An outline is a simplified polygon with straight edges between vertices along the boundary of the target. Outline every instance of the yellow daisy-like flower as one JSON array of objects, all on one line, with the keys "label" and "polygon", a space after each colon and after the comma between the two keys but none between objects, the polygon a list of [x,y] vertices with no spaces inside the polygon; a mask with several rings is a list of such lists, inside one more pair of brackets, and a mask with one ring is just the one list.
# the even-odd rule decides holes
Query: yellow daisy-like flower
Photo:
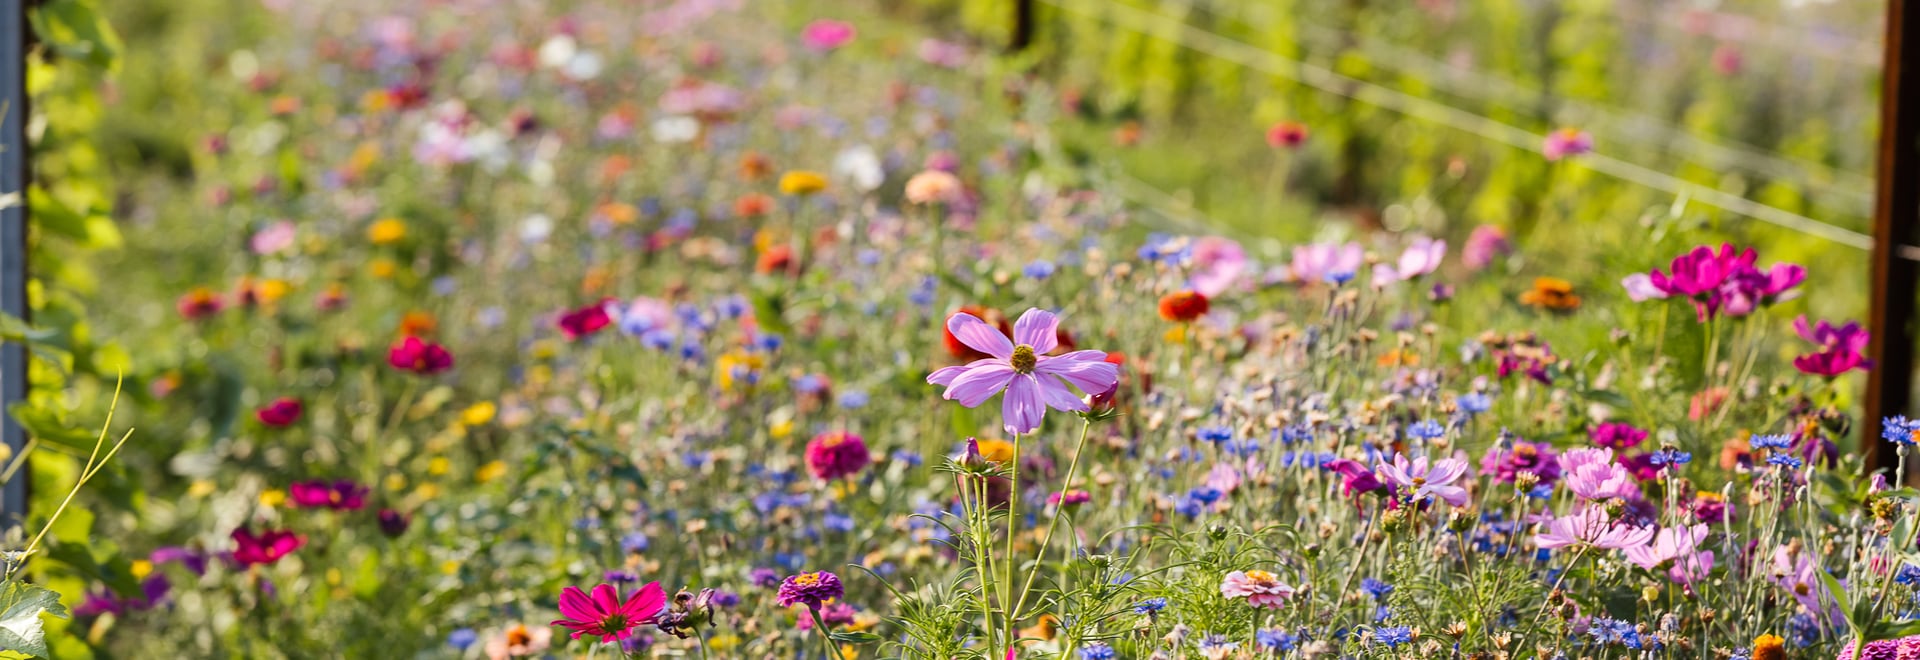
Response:
[{"label": "yellow daisy-like flower", "polygon": [[428,471],[430,475],[439,476],[447,474],[450,470],[450,461],[444,457],[436,457],[430,460],[428,467]]},{"label": "yellow daisy-like flower", "polygon": [[820,173],[804,170],[794,170],[785,173],[780,178],[778,186],[781,193],[794,196],[806,196],[823,192],[828,186],[827,178]]},{"label": "yellow daisy-like flower", "polygon": [[270,489],[261,492],[258,499],[261,505],[269,508],[276,507],[284,503],[287,498],[287,494],[284,490],[274,489]]},{"label": "yellow daisy-like flower", "polygon": [[386,245],[396,243],[404,239],[407,235],[407,228],[405,222],[397,218],[384,218],[371,225],[368,230],[368,239],[376,245]]},{"label": "yellow daisy-like flower", "polygon": [[151,561],[143,559],[130,561],[129,570],[129,574],[137,580],[146,578],[153,571],[153,565]]},{"label": "yellow daisy-like flower", "polygon": [[504,476],[507,472],[508,468],[504,461],[496,460],[477,468],[474,475],[476,480],[481,483],[486,483]]},{"label": "yellow daisy-like flower", "polygon": [[758,373],[765,365],[765,359],[763,355],[740,350],[735,350],[722,355],[715,361],[716,379],[722,389],[731,390],[738,381],[751,374]]},{"label": "yellow daisy-like flower", "polygon": [[284,298],[291,290],[291,286],[286,280],[274,278],[260,281],[254,285],[254,295],[263,304],[272,304]]},{"label": "yellow daisy-like flower", "polygon": [[497,408],[495,404],[489,401],[483,401],[471,405],[462,412],[461,423],[467,426],[478,426],[486,424],[493,420],[497,413]]},{"label": "yellow daisy-like flower", "polygon": [[437,499],[440,493],[440,489],[437,484],[429,483],[423,483],[416,488],[414,492],[414,497],[421,500],[430,500]]}]

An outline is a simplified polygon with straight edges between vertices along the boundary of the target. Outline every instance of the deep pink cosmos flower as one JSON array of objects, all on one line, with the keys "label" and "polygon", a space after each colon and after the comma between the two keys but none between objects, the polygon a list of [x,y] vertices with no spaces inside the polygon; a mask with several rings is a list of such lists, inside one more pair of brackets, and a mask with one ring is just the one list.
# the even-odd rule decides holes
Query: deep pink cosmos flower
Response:
[{"label": "deep pink cosmos flower", "polygon": [[[1776,264],[1763,271],[1756,267],[1757,253],[1750,248],[1739,252],[1730,244],[1723,244],[1717,252],[1708,246],[1700,246],[1673,259],[1668,273],[1657,269],[1648,274],[1650,287],[1668,295],[1688,298],[1696,308],[1698,319],[1703,322],[1723,313],[1733,316],[1746,316],[1761,306],[1789,299],[1795,295],[1794,290],[1805,278],[1805,268],[1795,264]],[[1635,296],[1636,281],[1622,281],[1628,287],[1630,296]]]},{"label": "deep pink cosmos flower", "polygon": [[1427,456],[1409,460],[1404,454],[1396,454],[1392,463],[1383,463],[1376,467],[1382,481],[1392,485],[1395,491],[1404,494],[1416,501],[1437,498],[1455,506],[1465,505],[1470,498],[1466,488],[1452,485],[1465,475],[1468,467],[1464,460],[1449,458],[1430,462]]},{"label": "deep pink cosmos flower", "polygon": [[851,23],[829,19],[816,19],[803,28],[802,35],[803,44],[810,50],[821,53],[829,52],[840,48],[851,42],[857,36],[857,30]]},{"label": "deep pink cosmos flower", "polygon": [[1637,428],[1630,424],[1618,422],[1607,422],[1599,425],[1590,432],[1590,438],[1596,446],[1614,449],[1627,449],[1640,445],[1648,436],[1648,432]]},{"label": "deep pink cosmos flower", "polygon": [[429,375],[445,371],[452,367],[453,359],[450,353],[441,345],[424,341],[417,337],[409,336],[394,344],[389,350],[388,363],[395,368],[421,375]]},{"label": "deep pink cosmos flower", "polygon": [[612,319],[606,307],[614,301],[610,298],[577,309],[566,312],[557,319],[556,324],[568,340],[576,340],[604,329],[612,323]]},{"label": "deep pink cosmos flower", "polygon": [[1375,475],[1373,471],[1357,461],[1342,458],[1322,464],[1325,468],[1342,475],[1342,492],[1343,496],[1356,498],[1362,494],[1386,488]]},{"label": "deep pink cosmos flower", "polygon": [[926,382],[946,387],[942,397],[972,408],[1004,390],[1003,405],[1004,428],[1010,433],[1025,434],[1039,428],[1047,408],[1077,412],[1088,412],[1089,406],[1072,388],[1091,393],[1105,392],[1118,382],[1118,366],[1105,361],[1106,353],[1095,350],[1080,350],[1057,356],[1045,355],[1058,345],[1058,317],[1040,309],[1028,309],[1015,323],[1013,341],[975,316],[962,312],[948,318],[947,330],[964,345],[991,356],[962,366],[944,368],[931,373]]},{"label": "deep pink cosmos flower", "polygon": [[1234,571],[1226,575],[1220,587],[1222,596],[1230,599],[1245,598],[1251,606],[1278,609],[1297,592],[1295,588],[1280,581],[1275,574],[1260,570],[1252,571]]},{"label": "deep pink cosmos flower", "polygon": [[1810,327],[1807,318],[1803,315],[1796,318],[1794,325],[1796,332],[1803,338],[1819,347],[1817,352],[1796,357],[1793,363],[1796,368],[1806,374],[1830,377],[1836,376],[1857,368],[1864,370],[1872,367],[1872,362],[1864,354],[1870,340],[1870,334],[1856,322],[1850,322],[1843,326],[1836,327],[1824,320]]},{"label": "deep pink cosmos flower", "polygon": [[288,490],[289,498],[296,506],[303,508],[324,508],[336,510],[358,510],[365,506],[368,488],[350,480],[326,481],[322,479],[291,483]]},{"label": "deep pink cosmos flower", "polygon": [[263,424],[270,427],[279,428],[290,426],[299,420],[303,411],[303,405],[300,400],[290,397],[281,397],[256,411],[256,417]]},{"label": "deep pink cosmos flower", "polygon": [[233,560],[241,566],[270,565],[303,546],[307,537],[285,530],[266,530],[256,535],[244,527],[233,530],[230,535],[236,546],[232,554]]},{"label": "deep pink cosmos flower", "polygon": [[570,586],[564,589],[559,600],[559,610],[564,618],[552,621],[551,625],[564,627],[573,631],[571,637],[576,640],[587,634],[599,635],[603,643],[624,641],[631,637],[633,628],[652,622],[665,609],[667,597],[659,583],[653,582],[644,586],[623,601],[616,587],[610,584],[600,584],[594,588],[590,597],[578,587]]},{"label": "deep pink cosmos flower", "polygon": [[1542,154],[1548,161],[1557,161],[1570,156],[1575,156],[1591,152],[1594,147],[1593,138],[1589,133],[1572,128],[1562,128],[1548,135],[1543,141]]},{"label": "deep pink cosmos flower", "polygon": [[824,481],[850,477],[861,471],[870,461],[869,449],[860,436],[836,431],[818,434],[807,444],[805,456],[808,467],[815,477]]}]

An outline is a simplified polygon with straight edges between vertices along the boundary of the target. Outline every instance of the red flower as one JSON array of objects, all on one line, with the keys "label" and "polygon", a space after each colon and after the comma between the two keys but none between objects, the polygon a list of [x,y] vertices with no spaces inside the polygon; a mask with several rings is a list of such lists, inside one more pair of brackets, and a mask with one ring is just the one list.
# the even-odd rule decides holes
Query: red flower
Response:
[{"label": "red flower", "polygon": [[759,255],[756,264],[756,272],[763,274],[774,274],[779,273],[798,274],[797,264],[794,258],[793,251],[789,246],[777,245],[768,248]]},{"label": "red flower", "polygon": [[441,345],[424,341],[417,337],[408,336],[390,348],[388,359],[390,365],[398,369],[422,375],[429,375],[448,370],[453,366],[453,359],[450,353]]},{"label": "red flower", "polygon": [[1292,121],[1281,121],[1269,128],[1266,134],[1266,140],[1271,147],[1278,148],[1298,148],[1307,138],[1309,129],[1303,124]]},{"label": "red flower", "polygon": [[968,314],[981,319],[994,326],[1011,341],[1012,335],[1012,327],[1005,317],[996,311],[973,305],[966,305],[952,312],[943,322],[943,343],[950,355],[959,360],[967,362],[994,357],[970,347],[945,328],[954,315]]},{"label": "red flower", "polygon": [[255,535],[243,527],[236,529],[230,534],[237,546],[232,554],[233,560],[242,566],[263,565],[270,565],[303,546],[307,537],[285,530],[267,530]]},{"label": "red flower", "polygon": [[556,323],[568,340],[576,340],[599,331],[612,323],[606,308],[612,299],[606,299],[594,304],[570,311],[560,316]]},{"label": "red flower", "polygon": [[573,631],[572,638],[577,639],[586,634],[600,635],[602,643],[623,641],[631,637],[633,627],[653,622],[664,608],[667,598],[658,582],[653,582],[646,585],[623,602],[619,597],[617,588],[609,584],[600,584],[593,589],[591,598],[578,587],[567,587],[560,596],[559,608],[564,618],[551,623]]},{"label": "red flower", "polygon": [[303,404],[297,399],[290,397],[280,397],[265,407],[259,408],[256,412],[256,416],[260,422],[270,427],[282,428],[293,425],[301,417],[303,410]]},{"label": "red flower", "polygon": [[1210,301],[1206,296],[1194,291],[1181,291],[1162,296],[1158,307],[1160,316],[1169,321],[1190,322],[1207,313],[1210,307]]}]

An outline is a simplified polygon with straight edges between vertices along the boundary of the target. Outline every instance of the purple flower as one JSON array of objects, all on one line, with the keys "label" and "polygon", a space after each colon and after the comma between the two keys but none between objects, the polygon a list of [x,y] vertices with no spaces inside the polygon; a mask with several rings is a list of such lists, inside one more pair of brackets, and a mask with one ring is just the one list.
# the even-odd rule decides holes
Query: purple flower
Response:
[{"label": "purple flower", "polygon": [[1323,464],[1323,467],[1342,475],[1342,496],[1355,497],[1361,494],[1382,489],[1384,485],[1377,479],[1374,473],[1358,462],[1348,459],[1337,459]]},{"label": "purple flower", "polygon": [[1471,232],[1462,250],[1462,262],[1469,270],[1478,271],[1490,266],[1496,258],[1512,252],[1512,246],[1502,229],[1494,225],[1480,225]]},{"label": "purple flower", "polygon": [[844,588],[840,579],[833,572],[817,571],[787,577],[780,586],[775,600],[781,607],[791,607],[797,604],[802,604],[816,611],[825,603],[838,599],[844,595]]},{"label": "purple flower", "polygon": [[1004,427],[1008,433],[1028,434],[1040,426],[1047,408],[1084,413],[1091,408],[1071,388],[1091,393],[1105,392],[1118,382],[1118,366],[1105,361],[1106,353],[1094,350],[1076,351],[1057,356],[1045,355],[1057,347],[1059,319],[1052,313],[1030,308],[1016,321],[1013,341],[972,314],[958,313],[948,319],[947,330],[968,347],[991,356],[963,366],[942,368],[929,376],[927,382],[947,387],[942,396],[972,409],[1004,390],[1003,405]]},{"label": "purple flower", "polygon": [[1409,460],[1405,455],[1396,454],[1392,463],[1382,463],[1377,468],[1380,477],[1398,490],[1405,489],[1413,500],[1437,498],[1455,506],[1465,505],[1470,498],[1466,489],[1452,484],[1466,474],[1467,464],[1462,460],[1450,458],[1432,462],[1426,457]]},{"label": "purple flower", "polygon": [[1843,326],[1836,327],[1824,320],[1810,327],[1805,316],[1796,317],[1794,327],[1799,336],[1820,347],[1818,352],[1797,357],[1793,361],[1794,366],[1805,374],[1829,377],[1836,376],[1857,368],[1863,370],[1871,367],[1873,362],[1864,356],[1871,335],[1856,322],[1850,322]]}]

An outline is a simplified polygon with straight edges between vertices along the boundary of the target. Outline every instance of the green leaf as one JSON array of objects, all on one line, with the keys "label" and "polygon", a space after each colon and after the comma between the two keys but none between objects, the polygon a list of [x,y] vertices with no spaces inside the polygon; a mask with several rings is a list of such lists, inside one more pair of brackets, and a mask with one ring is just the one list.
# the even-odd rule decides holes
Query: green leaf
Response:
[{"label": "green leaf", "polygon": [[96,432],[75,428],[67,424],[60,413],[32,400],[17,402],[8,410],[29,435],[44,441],[83,452],[91,451],[96,443],[97,437]]},{"label": "green leaf", "polygon": [[752,297],[752,303],[755,315],[754,320],[761,328],[777,334],[788,335],[792,333],[792,328],[784,317],[786,302],[779,291],[755,291]]},{"label": "green leaf", "polygon": [[1859,630],[1858,618],[1850,606],[1852,600],[1839,580],[1828,571],[1821,569],[1818,573],[1821,580],[1829,592],[1833,595],[1849,625],[1850,629]]},{"label": "green leaf", "polygon": [[28,343],[46,341],[56,337],[57,333],[53,330],[34,328],[22,319],[6,314],[0,313],[0,341],[20,343]]},{"label": "green leaf", "polygon": [[52,0],[38,6],[30,16],[36,34],[55,52],[64,57],[82,61],[100,70],[112,71],[117,68],[121,43],[117,35],[92,0]]},{"label": "green leaf", "polygon": [[837,642],[853,644],[867,644],[877,642],[883,639],[878,635],[873,633],[861,631],[862,632],[833,632],[829,633],[829,638]]},{"label": "green leaf", "polygon": [[48,656],[41,614],[45,613],[63,619],[69,617],[66,608],[61,604],[57,593],[41,587],[17,581],[10,580],[0,583],[0,650],[13,651],[39,657]]}]

